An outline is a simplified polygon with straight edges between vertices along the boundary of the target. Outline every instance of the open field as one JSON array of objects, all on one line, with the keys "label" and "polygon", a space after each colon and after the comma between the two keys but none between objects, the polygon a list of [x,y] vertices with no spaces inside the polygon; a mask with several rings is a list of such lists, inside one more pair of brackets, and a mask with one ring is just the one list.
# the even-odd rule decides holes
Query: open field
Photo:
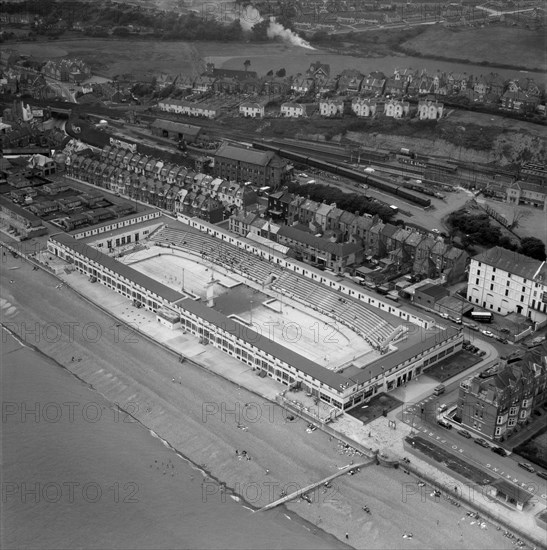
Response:
[{"label": "open field", "polygon": [[[415,51],[425,56],[430,55],[438,55],[446,58],[464,60],[474,63],[486,62],[496,64],[511,66],[517,66],[533,70],[547,70],[547,59],[544,54],[547,45],[545,32],[540,30],[536,31],[528,30],[516,27],[507,27],[493,26],[482,28],[447,28],[439,26],[430,26],[426,31],[404,43],[403,48],[408,51]],[[483,75],[488,73],[492,70],[485,66]]]},{"label": "open field", "polygon": [[521,237],[537,237],[547,244],[547,221],[543,210],[526,205],[514,205],[489,198],[479,197],[477,202],[487,205],[495,211],[504,216],[507,220],[511,221],[517,217],[518,219],[518,226],[514,228],[514,232]]},{"label": "open field", "polygon": [[368,363],[378,358],[379,354],[362,338],[348,328],[317,312],[283,303],[282,296],[277,300],[260,291],[247,286],[210,262],[199,262],[178,252],[171,254],[165,252],[165,248],[153,246],[147,249],[120,258],[134,269],[178,291],[182,288],[206,301],[209,291],[214,298],[214,308],[243,325],[301,355],[318,363],[326,368],[335,369],[359,357],[359,364]]},{"label": "open field", "polygon": [[[90,65],[94,73],[109,77],[131,73],[136,78],[162,73],[177,74],[183,72],[188,74],[204,71],[204,62],[213,62],[218,67],[244,70],[244,60],[252,61],[249,69],[263,75],[269,71],[285,68],[288,75],[306,72],[312,62],[319,61],[330,64],[332,73],[336,75],[346,69],[357,69],[365,73],[381,71],[388,75],[397,67],[425,68],[430,73],[441,71],[465,72],[479,75],[490,70],[482,66],[427,58],[425,52],[423,57],[404,56],[398,52],[391,56],[377,57],[368,57],[366,53],[356,56],[346,55],[347,49],[341,49],[337,54],[318,49],[312,50],[279,42],[257,43],[238,43],[206,42],[192,43],[181,41],[164,41],[101,39],[83,38],[51,41],[13,43],[12,47],[22,53],[42,60],[67,56],[80,57]],[[507,63],[505,54],[512,48],[512,42],[505,41],[503,49],[498,49],[498,63]],[[498,73],[507,78],[518,76],[515,70],[497,69]],[[526,59],[537,59],[527,53],[517,65],[527,69]],[[430,55],[437,55],[441,50],[432,39]],[[480,40],[482,29],[467,32],[475,33],[475,40]],[[512,40],[518,42],[518,34]]]}]

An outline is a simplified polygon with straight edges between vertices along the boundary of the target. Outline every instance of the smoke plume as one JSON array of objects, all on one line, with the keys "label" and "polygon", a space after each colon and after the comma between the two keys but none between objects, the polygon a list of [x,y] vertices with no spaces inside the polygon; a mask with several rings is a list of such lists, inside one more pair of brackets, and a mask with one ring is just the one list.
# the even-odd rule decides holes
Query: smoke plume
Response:
[{"label": "smoke plume", "polygon": [[279,37],[283,40],[293,45],[302,47],[308,49],[315,49],[306,41],[296,34],[291,30],[286,28],[282,25],[276,21],[274,17],[270,17],[270,24],[268,29],[267,34],[269,38]]},{"label": "smoke plume", "polygon": [[[267,36],[271,39],[278,37],[284,41],[293,45],[309,49],[315,49],[306,41],[291,30],[286,28],[275,20],[275,17],[270,17],[269,22],[269,26],[267,30]],[[263,21],[264,21],[257,9],[250,5],[245,7],[240,19],[240,24],[244,30],[250,31],[254,25]]]}]

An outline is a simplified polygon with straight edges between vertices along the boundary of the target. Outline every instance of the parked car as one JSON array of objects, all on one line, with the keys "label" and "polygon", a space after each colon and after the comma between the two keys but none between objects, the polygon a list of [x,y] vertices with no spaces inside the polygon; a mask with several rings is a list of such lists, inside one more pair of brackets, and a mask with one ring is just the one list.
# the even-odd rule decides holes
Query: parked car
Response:
[{"label": "parked car", "polygon": [[520,467],[531,473],[535,473],[535,469],[528,463],[523,463],[519,462],[518,465]]},{"label": "parked car", "polygon": [[479,356],[482,357],[486,355],[486,351],[482,350],[481,349],[478,353]]},{"label": "parked car", "polygon": [[441,419],[437,421],[438,425],[439,425],[447,429],[452,429],[452,425],[449,423]]},{"label": "parked car", "polygon": [[485,440],[482,438],[476,438],[473,442],[485,448],[489,448],[490,447],[486,440]]},{"label": "parked car", "polygon": [[502,457],[508,456],[507,455],[507,453],[503,448],[499,447],[492,447],[491,450],[495,453]]},{"label": "parked car", "polygon": [[441,405],[440,405],[438,410],[442,413],[443,412],[447,410],[448,406],[446,403]]},{"label": "parked car", "polygon": [[493,339],[494,335],[491,331],[485,330],[481,330],[480,332],[484,335]]},{"label": "parked car", "polygon": [[547,473],[545,472],[537,472],[537,474],[540,478],[545,479],[547,480]]},{"label": "parked car", "polygon": [[464,430],[459,430],[458,433],[462,436],[468,439],[470,439],[472,437],[470,433],[468,431]]}]

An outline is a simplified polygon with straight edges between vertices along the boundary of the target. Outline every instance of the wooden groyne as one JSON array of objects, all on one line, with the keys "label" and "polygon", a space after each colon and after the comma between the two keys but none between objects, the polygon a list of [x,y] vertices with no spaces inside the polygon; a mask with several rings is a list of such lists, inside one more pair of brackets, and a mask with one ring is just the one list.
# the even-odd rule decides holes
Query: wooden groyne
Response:
[{"label": "wooden groyne", "polygon": [[276,507],[279,505],[299,497],[326,483],[327,483],[342,475],[346,474],[353,469],[365,467],[376,463],[376,458],[356,464],[347,465],[347,466],[335,473],[317,482],[311,484],[294,492],[289,495],[282,497],[258,510],[258,512],[265,511]]}]

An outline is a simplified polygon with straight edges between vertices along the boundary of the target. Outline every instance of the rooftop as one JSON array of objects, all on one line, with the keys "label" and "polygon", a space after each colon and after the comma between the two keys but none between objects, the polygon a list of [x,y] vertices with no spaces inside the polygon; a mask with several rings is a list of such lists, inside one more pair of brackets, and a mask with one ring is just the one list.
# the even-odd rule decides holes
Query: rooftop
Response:
[{"label": "rooftop", "polygon": [[542,266],[543,262],[504,248],[497,246],[474,257],[473,260],[486,264],[509,273],[514,274],[526,279],[534,279]]}]

